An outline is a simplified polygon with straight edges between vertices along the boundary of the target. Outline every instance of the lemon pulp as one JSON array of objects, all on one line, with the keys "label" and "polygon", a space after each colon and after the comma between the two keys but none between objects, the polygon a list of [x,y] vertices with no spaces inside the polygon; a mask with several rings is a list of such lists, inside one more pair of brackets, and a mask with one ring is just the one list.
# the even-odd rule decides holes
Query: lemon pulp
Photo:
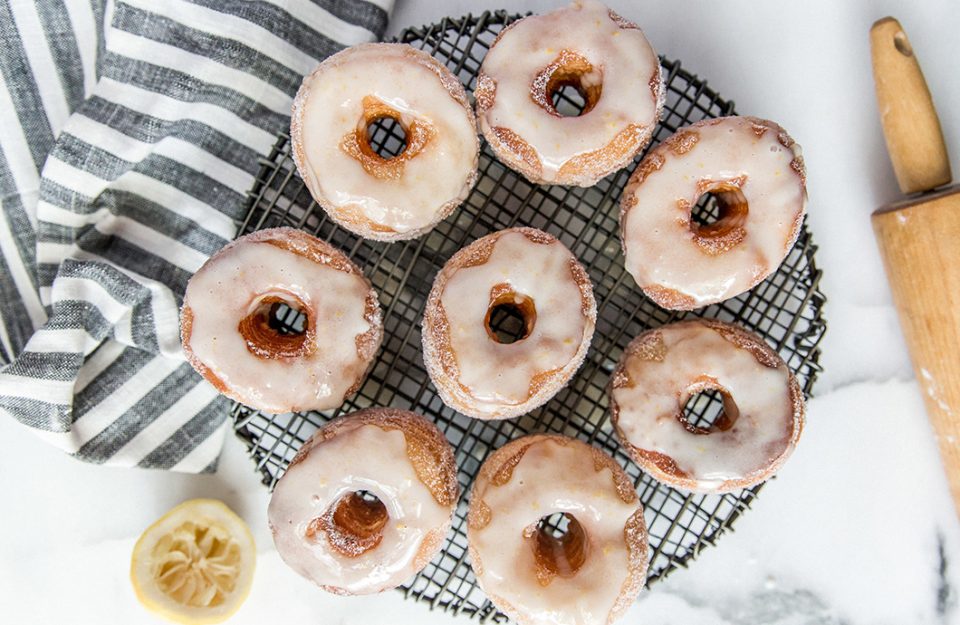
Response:
[{"label": "lemon pulp", "polygon": [[245,600],[251,586],[256,555],[255,546],[248,527],[240,518],[222,503],[215,500],[199,499],[185,502],[174,508],[145,531],[134,548],[131,566],[131,579],[137,596],[146,607],[174,621],[191,625],[221,622],[233,614]]}]

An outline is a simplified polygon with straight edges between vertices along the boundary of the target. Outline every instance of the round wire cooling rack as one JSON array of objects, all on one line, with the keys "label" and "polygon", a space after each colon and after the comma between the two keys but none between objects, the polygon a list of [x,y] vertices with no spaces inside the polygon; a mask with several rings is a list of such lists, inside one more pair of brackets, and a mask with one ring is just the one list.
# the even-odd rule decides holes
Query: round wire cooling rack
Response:
[{"label": "round wire cooling rack", "polygon": [[[733,321],[765,337],[789,364],[808,397],[819,371],[819,343],[825,330],[814,245],[806,225],[780,269],[749,292],[733,299],[688,314],[663,310],[645,298],[624,270],[618,235],[618,198],[636,163],[587,189],[534,185],[498,162],[485,143],[479,161],[480,180],[460,209],[421,239],[390,244],[364,240],[335,225],[311,198],[291,159],[288,135],[281,135],[262,167],[253,189],[241,234],[269,227],[290,226],[306,230],[346,251],[378,290],[386,321],[383,344],[372,371],[357,394],[336,411],[269,415],[238,404],[232,409],[236,434],[244,441],[267,487],[273,487],[302,443],[332,417],[369,406],[391,406],[414,410],[433,420],[454,447],[463,494],[442,553],[400,590],[408,596],[445,610],[495,622],[508,620],[483,595],[467,561],[466,510],[472,481],[487,454],[512,439],[533,432],[555,432],[583,439],[613,455],[632,477],[645,509],[651,555],[648,586],[694,559],[705,546],[712,545],[753,502],[762,485],[725,495],[688,494],[661,484],[638,470],[618,444],[608,418],[605,386],[626,344],[641,331],[694,315]],[[586,361],[571,383],[542,408],[516,419],[490,422],[471,419],[443,405],[422,364],[420,329],[421,314],[435,274],[455,251],[487,233],[517,225],[533,226],[548,231],[566,244],[585,266],[595,286],[598,314],[595,337]],[[432,53],[472,90],[482,59],[500,29],[520,17],[499,10],[405,30],[396,39]],[[733,114],[735,108],[677,62],[661,58],[667,89],[666,103],[653,145],[682,127],[701,119]],[[687,406],[688,419],[695,425],[707,425],[723,410],[720,398],[703,393]],[[373,128],[371,144],[382,153],[397,153],[403,144],[402,129],[384,124]],[[719,214],[714,199],[707,197],[695,209],[695,218],[707,223]],[[582,104],[575,91],[560,92],[557,107],[575,113]],[[286,322],[295,326],[296,311],[287,311]],[[504,332],[517,320],[504,317]]]}]

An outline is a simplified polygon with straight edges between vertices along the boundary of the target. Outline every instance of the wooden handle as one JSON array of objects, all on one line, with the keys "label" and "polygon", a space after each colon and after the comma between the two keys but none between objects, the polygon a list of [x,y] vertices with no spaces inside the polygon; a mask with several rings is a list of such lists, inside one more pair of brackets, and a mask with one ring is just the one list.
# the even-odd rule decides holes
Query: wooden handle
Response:
[{"label": "wooden handle", "polygon": [[881,120],[888,149],[900,188],[905,193],[925,191],[947,184],[951,181],[950,165],[940,125],[929,90],[907,36],[896,19],[888,17],[876,22],[871,29],[870,34],[874,79]]},{"label": "wooden handle", "polygon": [[939,445],[957,512],[960,517],[960,188],[954,188],[881,210],[873,214],[872,221],[915,372]]}]

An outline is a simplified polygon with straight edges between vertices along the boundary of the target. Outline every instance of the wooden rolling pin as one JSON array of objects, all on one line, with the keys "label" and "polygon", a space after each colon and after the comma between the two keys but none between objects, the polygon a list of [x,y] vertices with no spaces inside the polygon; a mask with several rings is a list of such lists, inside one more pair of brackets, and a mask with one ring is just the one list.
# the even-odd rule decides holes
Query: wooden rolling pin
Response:
[{"label": "wooden rolling pin", "polygon": [[922,193],[879,209],[872,216],[872,222],[914,369],[939,446],[958,516],[960,512],[960,186],[936,189],[951,182],[950,165],[939,122],[928,88],[907,36],[896,19],[889,17],[876,21],[870,32],[874,79],[884,135],[900,188],[905,194]]}]

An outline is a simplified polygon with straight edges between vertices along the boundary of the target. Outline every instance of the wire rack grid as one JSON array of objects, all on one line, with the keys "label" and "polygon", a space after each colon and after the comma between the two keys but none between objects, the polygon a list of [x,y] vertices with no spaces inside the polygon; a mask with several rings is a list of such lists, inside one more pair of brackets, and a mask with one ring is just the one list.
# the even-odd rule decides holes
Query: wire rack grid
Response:
[{"label": "wire rack grid", "polygon": [[[280,136],[250,193],[250,207],[240,233],[276,226],[299,227],[345,250],[379,291],[385,322],[384,341],[376,363],[359,392],[336,411],[269,415],[238,404],[233,409],[235,433],[245,442],[266,485],[272,488],[301,444],[330,418],[365,407],[382,405],[414,410],[431,418],[454,446],[463,493],[450,534],[440,554],[401,590],[408,596],[445,610],[495,622],[507,620],[482,594],[467,561],[465,520],[471,482],[488,454],[508,441],[531,432],[555,432],[583,439],[613,455],[633,479],[643,503],[650,541],[649,585],[686,565],[730,527],[755,499],[761,486],[721,496],[690,494],[670,488],[641,473],[620,448],[608,419],[606,384],[626,344],[641,331],[694,315],[732,321],[763,335],[788,362],[808,396],[820,369],[818,345],[825,330],[814,245],[806,226],[779,271],[746,294],[692,313],[666,312],[644,297],[624,269],[618,236],[618,198],[635,164],[586,189],[533,185],[501,164],[484,144],[479,164],[480,180],[461,208],[430,233],[416,240],[391,244],[363,240],[335,225],[311,198],[292,162],[287,135]],[[572,382],[542,408],[514,420],[483,422],[447,409],[431,384],[423,364],[419,331],[422,311],[435,274],[453,253],[486,233],[517,225],[534,226],[557,236],[581,261],[594,281],[598,312],[596,331],[588,358]],[[483,56],[502,27],[521,17],[500,12],[444,20],[431,26],[407,29],[397,39],[437,56],[471,91]],[[661,58],[668,96],[654,145],[681,127],[704,118],[733,114],[735,108],[677,62]],[[705,426],[722,411],[720,398],[702,393],[687,408],[691,423]],[[397,127],[376,127],[370,139],[373,147],[396,153],[404,141]],[[717,216],[716,203],[708,198],[697,207],[695,217],[705,222]],[[575,92],[561,92],[558,107],[576,111],[581,104]]]}]

